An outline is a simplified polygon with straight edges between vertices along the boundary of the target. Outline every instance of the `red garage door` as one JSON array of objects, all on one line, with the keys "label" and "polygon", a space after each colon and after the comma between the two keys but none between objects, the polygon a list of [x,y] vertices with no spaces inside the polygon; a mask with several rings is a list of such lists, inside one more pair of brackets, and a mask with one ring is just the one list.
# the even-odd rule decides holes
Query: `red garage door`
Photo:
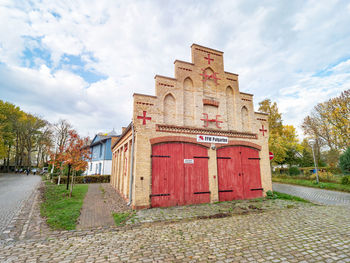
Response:
[{"label": "red garage door", "polygon": [[151,207],[161,207],[183,205],[191,204],[206,203],[210,201],[210,197],[208,177],[208,156],[207,149],[198,145],[182,143],[164,143],[152,147],[152,184]]},{"label": "red garage door", "polygon": [[227,201],[237,199],[245,199],[261,197],[262,195],[260,169],[259,154],[258,150],[252,148],[241,146],[235,146],[231,147],[226,147],[218,149],[217,154],[218,175],[219,193],[219,201]]}]

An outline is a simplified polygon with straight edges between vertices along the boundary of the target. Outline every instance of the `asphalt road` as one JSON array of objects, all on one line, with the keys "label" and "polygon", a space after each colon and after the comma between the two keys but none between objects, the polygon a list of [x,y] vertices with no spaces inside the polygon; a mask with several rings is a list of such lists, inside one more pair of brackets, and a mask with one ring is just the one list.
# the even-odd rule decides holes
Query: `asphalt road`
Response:
[{"label": "asphalt road", "polygon": [[350,207],[350,193],[346,193],[335,191],[326,190],[314,188],[285,184],[273,183],[273,190],[275,191],[284,193],[300,197],[315,203],[327,205],[336,205],[341,206]]},{"label": "asphalt road", "polygon": [[0,174],[0,234],[8,226],[13,218],[21,208],[23,203],[24,203],[41,180],[40,176],[17,174]]}]

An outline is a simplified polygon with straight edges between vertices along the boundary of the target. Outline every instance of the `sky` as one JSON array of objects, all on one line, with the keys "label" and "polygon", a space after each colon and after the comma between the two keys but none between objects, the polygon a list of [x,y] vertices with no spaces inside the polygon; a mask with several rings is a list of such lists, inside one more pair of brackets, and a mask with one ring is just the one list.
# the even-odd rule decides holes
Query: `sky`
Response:
[{"label": "sky", "polygon": [[82,135],[92,137],[98,132],[106,132],[114,129],[118,132],[131,121],[133,92],[154,95],[154,78],[156,74],[174,77],[174,60],[178,59],[191,62],[190,45],[194,43],[223,51],[225,71],[239,73],[240,91],[254,94],[255,111],[259,102],[268,98],[277,103],[285,124],[294,125],[301,136],[301,123],[315,105],[350,89],[350,2],[333,0],[301,1],[228,0],[208,1],[172,0],[136,1],[99,0],[21,1],[0,0],[0,99],[16,104],[23,110],[40,116],[53,123],[66,118]]}]

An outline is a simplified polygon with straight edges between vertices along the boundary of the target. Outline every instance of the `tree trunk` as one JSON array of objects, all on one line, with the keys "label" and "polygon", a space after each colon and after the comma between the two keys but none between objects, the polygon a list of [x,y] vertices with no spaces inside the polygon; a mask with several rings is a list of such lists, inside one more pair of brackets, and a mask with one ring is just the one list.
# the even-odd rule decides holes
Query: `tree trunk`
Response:
[{"label": "tree trunk", "polygon": [[15,154],[15,172],[18,168],[19,156],[18,157],[19,153],[19,149],[18,145],[19,135],[17,131],[16,133],[16,139]]},{"label": "tree trunk", "polygon": [[[58,185],[60,185],[60,183],[62,172],[62,168],[60,165],[60,171],[58,181]],[[61,163],[61,165],[62,165],[62,164]]]},{"label": "tree trunk", "polygon": [[28,163],[28,167],[30,171],[31,169],[31,150],[32,152],[31,146],[32,145],[28,144],[28,159],[27,157]]},{"label": "tree trunk", "polygon": [[6,171],[9,172],[10,161],[10,157],[11,145],[8,146],[7,160]]},{"label": "tree trunk", "polygon": [[68,165],[68,170],[67,185],[66,190],[69,190],[69,183],[70,175],[71,165]]},{"label": "tree trunk", "polygon": [[71,181],[70,192],[69,196],[72,197],[72,193],[74,180],[75,170],[73,170],[72,175]]}]

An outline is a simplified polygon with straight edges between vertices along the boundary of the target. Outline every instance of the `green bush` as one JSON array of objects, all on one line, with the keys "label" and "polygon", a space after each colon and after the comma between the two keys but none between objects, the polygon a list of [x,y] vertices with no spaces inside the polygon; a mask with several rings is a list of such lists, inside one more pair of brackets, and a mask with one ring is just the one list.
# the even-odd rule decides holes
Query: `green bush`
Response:
[{"label": "green bush", "polygon": [[343,176],[341,180],[341,184],[346,185],[350,185],[350,176]]},{"label": "green bush", "polygon": [[[96,175],[92,176],[74,176],[74,183],[79,184],[98,183],[109,183],[110,181],[110,175]],[[67,182],[67,176],[62,176],[60,182],[62,184],[66,184]],[[53,180],[56,185],[58,181],[58,177],[55,177]]]},{"label": "green bush", "polygon": [[344,174],[350,174],[350,146],[340,157],[339,161],[339,165],[341,169]]},{"label": "green bush", "polygon": [[266,192],[266,198],[269,199],[276,199],[277,197],[274,193],[273,191],[269,190]]},{"label": "green bush", "polygon": [[293,166],[289,168],[289,175],[294,176],[296,176],[300,174],[300,169],[299,171],[298,167]]}]

